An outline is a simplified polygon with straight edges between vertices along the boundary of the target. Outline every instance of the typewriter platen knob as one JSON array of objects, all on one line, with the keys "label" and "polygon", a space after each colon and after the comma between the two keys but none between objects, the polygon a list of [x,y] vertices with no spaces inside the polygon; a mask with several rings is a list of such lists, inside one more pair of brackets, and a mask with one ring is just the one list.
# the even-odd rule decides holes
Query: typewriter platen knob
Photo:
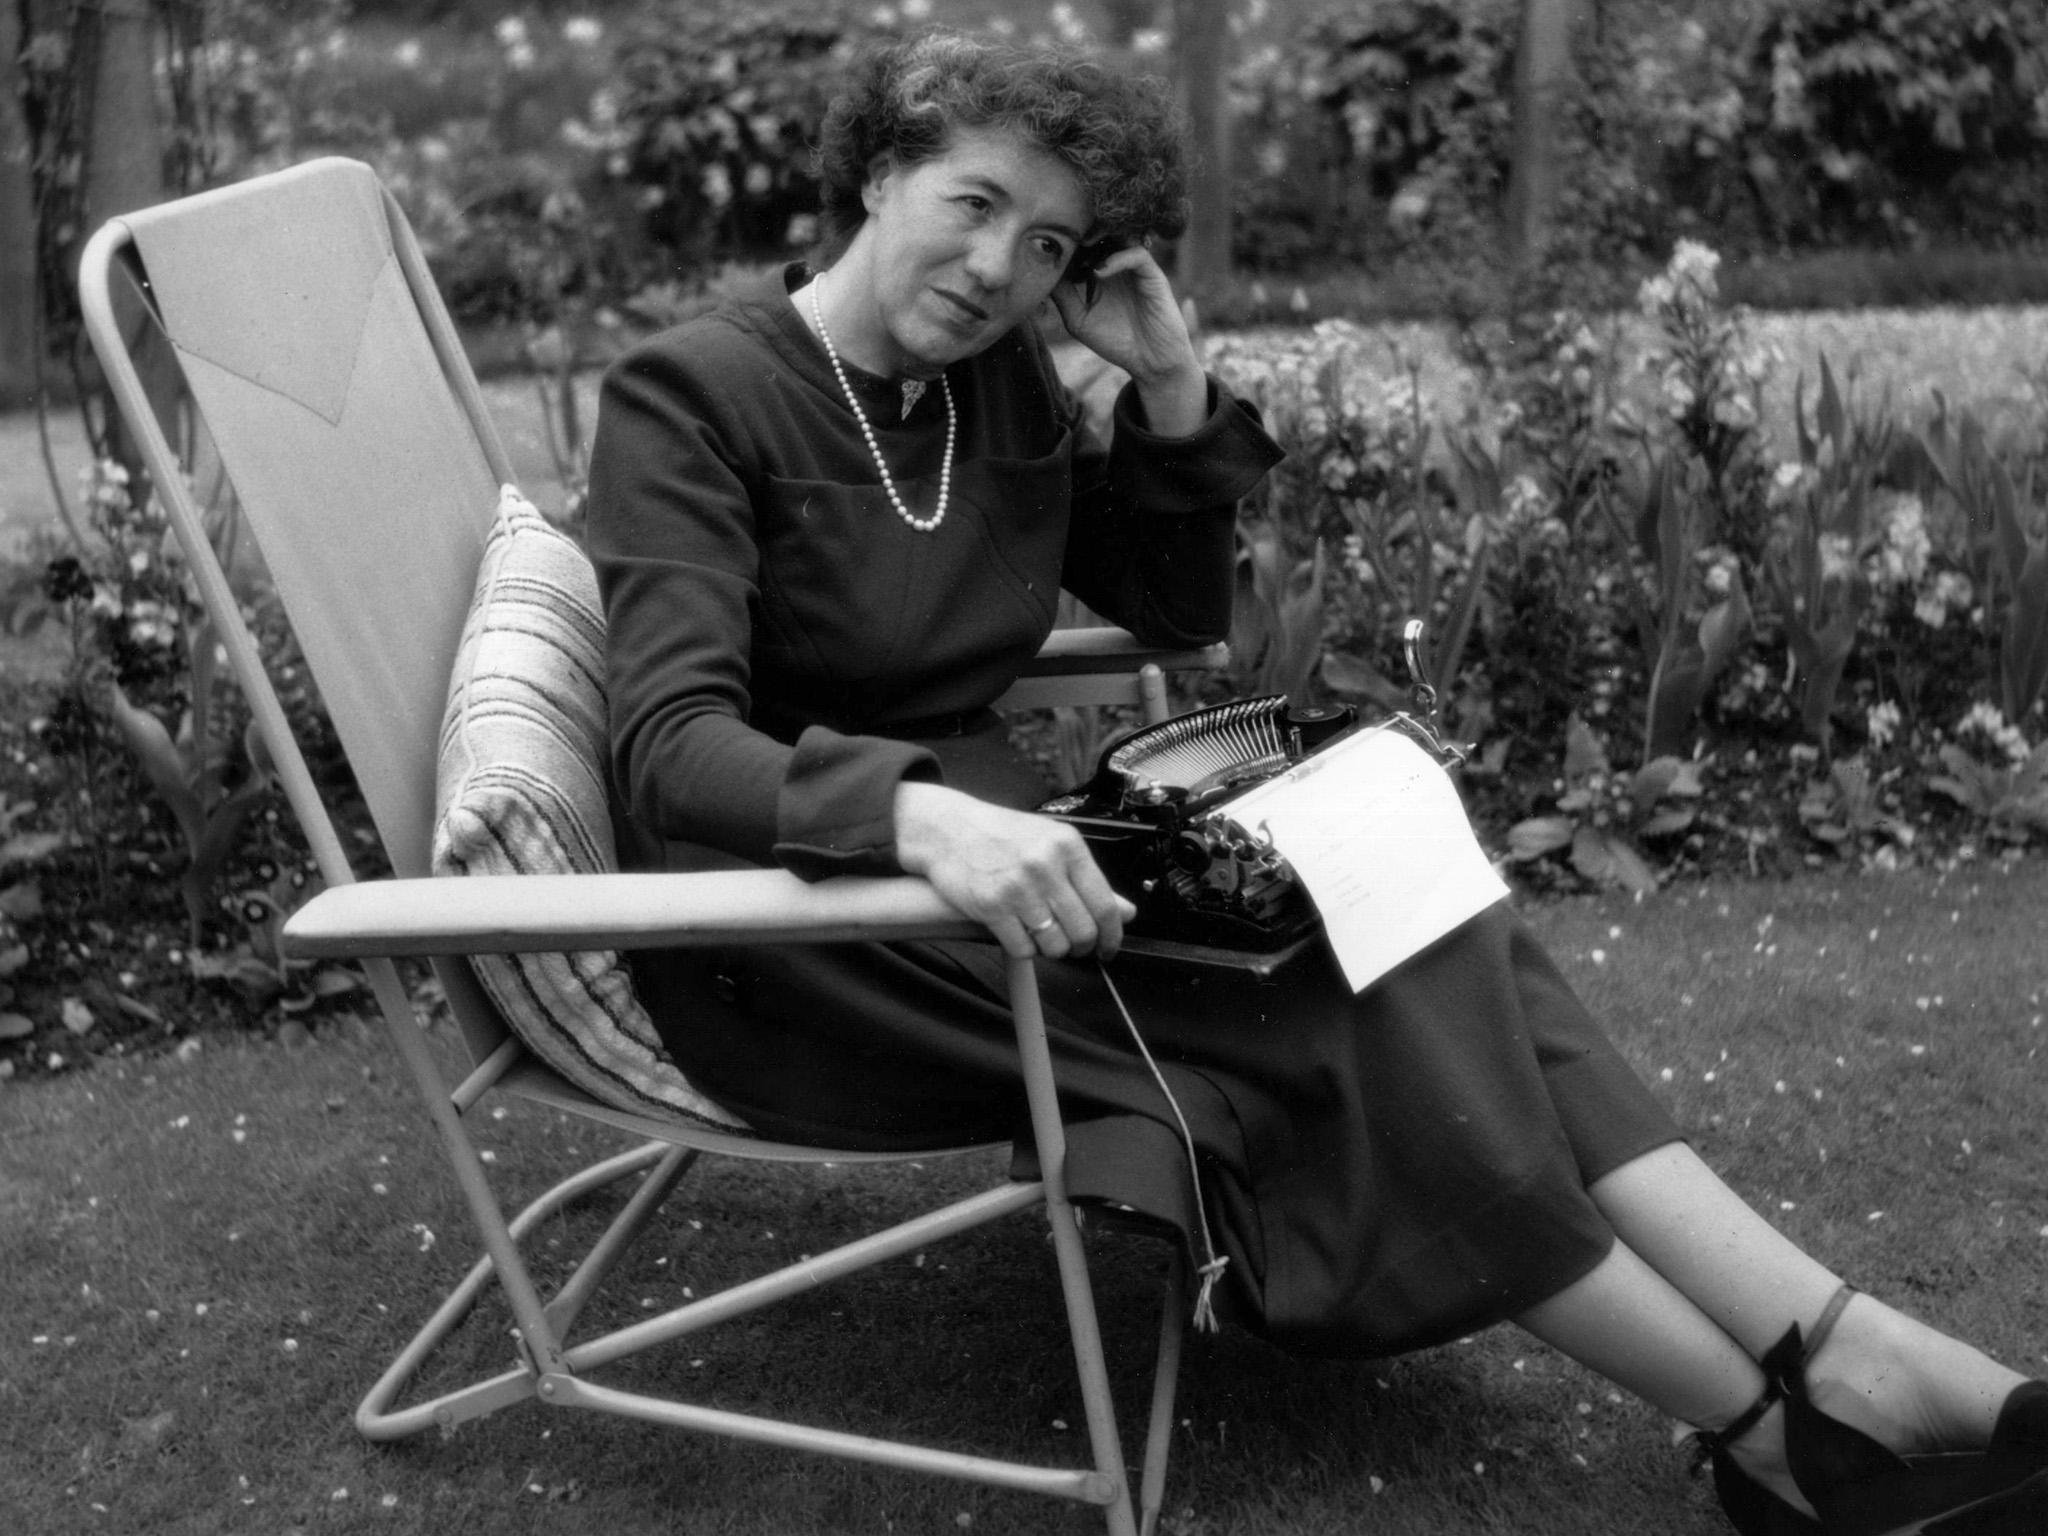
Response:
[{"label": "typewriter platen knob", "polygon": [[1349,728],[1356,718],[1356,707],[1349,705],[1301,706],[1288,708],[1285,717],[1286,738],[1293,753],[1297,756],[1314,751],[1335,735]]}]

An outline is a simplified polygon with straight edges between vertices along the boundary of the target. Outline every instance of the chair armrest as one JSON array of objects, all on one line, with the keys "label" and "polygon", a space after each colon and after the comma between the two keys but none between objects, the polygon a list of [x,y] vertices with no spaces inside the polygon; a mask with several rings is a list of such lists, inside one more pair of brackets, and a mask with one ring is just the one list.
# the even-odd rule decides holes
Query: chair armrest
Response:
[{"label": "chair armrest", "polygon": [[284,925],[284,948],[296,958],[354,958],[735,944],[775,941],[822,942],[924,938],[987,938],[985,927],[962,916],[921,879],[843,877],[809,884],[780,869],[692,873],[486,876],[376,880],[328,888],[297,909]]},{"label": "chair armrest", "polygon": [[1138,671],[1149,663],[1164,671],[1213,670],[1228,664],[1229,646],[1221,643],[1193,649],[1175,649],[1146,645],[1121,627],[1097,626],[1053,630],[1034,659],[1021,669],[1020,676],[1031,677]]}]

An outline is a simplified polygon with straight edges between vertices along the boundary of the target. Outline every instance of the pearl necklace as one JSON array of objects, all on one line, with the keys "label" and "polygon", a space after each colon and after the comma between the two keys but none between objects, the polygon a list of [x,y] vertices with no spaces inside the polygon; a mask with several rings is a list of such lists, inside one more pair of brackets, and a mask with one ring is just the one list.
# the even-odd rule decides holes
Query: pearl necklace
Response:
[{"label": "pearl necklace", "polygon": [[[935,530],[946,516],[957,427],[957,413],[949,382],[942,372],[940,380],[947,407],[947,430],[936,508],[930,517],[921,519],[912,514],[898,491],[884,459],[876,437],[852,387],[824,321],[818,292],[823,280],[814,277],[809,294],[812,314],[834,373],[853,414],[880,475],[882,485],[896,513],[912,529],[926,534]],[[906,393],[905,414],[915,396]]]}]

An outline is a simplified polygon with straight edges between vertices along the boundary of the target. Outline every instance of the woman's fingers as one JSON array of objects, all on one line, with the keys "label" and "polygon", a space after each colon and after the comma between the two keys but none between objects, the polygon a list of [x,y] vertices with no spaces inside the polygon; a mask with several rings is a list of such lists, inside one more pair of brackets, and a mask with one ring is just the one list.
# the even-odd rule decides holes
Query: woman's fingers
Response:
[{"label": "woman's fingers", "polygon": [[1123,922],[1135,911],[1112,890],[1077,831],[1047,818],[988,805],[937,785],[900,785],[896,809],[899,862],[909,871],[924,874],[956,908],[987,925],[993,937],[1013,956],[1113,953],[1121,943]]},{"label": "woman's fingers", "polygon": [[1121,247],[1096,264],[1094,270],[1098,277],[1110,277],[1123,273],[1149,269],[1160,273],[1163,282],[1163,271],[1150,253],[1149,247],[1140,244]]},{"label": "woman's fingers", "polygon": [[1029,896],[1024,898],[1026,909],[1019,924],[1039,952],[1053,958],[1093,953],[1110,959],[1121,945],[1124,923],[1135,914],[1136,907],[1115,893],[1079,838],[1057,878],[1040,890],[1043,915],[1036,915]]},{"label": "woman's fingers", "polygon": [[1073,934],[1075,949],[1081,952],[1093,951],[1105,959],[1112,957],[1120,946],[1127,916],[1135,914],[1135,908],[1115,893],[1077,834],[1078,858],[1068,871],[1071,896],[1084,914],[1085,932]]},{"label": "woman's fingers", "polygon": [[1036,921],[1027,921],[1023,925],[1039,952],[1053,958],[1089,951],[1097,942],[1099,926],[1087,907],[1068,889],[1052,893],[1046,900],[1046,916]]},{"label": "woman's fingers", "polygon": [[1184,436],[1196,430],[1208,413],[1208,384],[1192,342],[1188,324],[1166,276],[1148,250],[1130,246],[1101,261],[1088,283],[1057,284],[1052,297],[1068,333],[1103,359],[1128,373],[1136,386],[1148,427],[1164,436]]},{"label": "woman's fingers", "polygon": [[1012,849],[1015,859],[1002,874],[977,890],[969,910],[986,920],[997,938],[1012,955],[1039,954],[1053,958],[1096,952],[1111,956],[1121,942],[1123,925],[1128,907],[1103,878],[1082,840],[1068,829],[1057,828],[1064,836],[1052,845],[1049,858],[1038,850]]},{"label": "woman's fingers", "polygon": [[[970,912],[970,916],[981,916],[991,934],[1007,954],[1015,958],[1029,958],[1043,952],[1040,948],[1037,937],[1018,917],[999,914],[977,914]],[[955,899],[955,905],[963,904]]]}]

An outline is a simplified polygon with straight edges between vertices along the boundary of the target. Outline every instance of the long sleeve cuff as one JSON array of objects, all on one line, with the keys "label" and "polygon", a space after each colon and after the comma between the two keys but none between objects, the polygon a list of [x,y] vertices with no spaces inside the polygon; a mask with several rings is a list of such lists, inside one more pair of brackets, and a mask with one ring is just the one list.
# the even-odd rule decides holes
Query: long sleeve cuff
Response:
[{"label": "long sleeve cuff", "polygon": [[1251,491],[1285,453],[1264,430],[1255,407],[1238,399],[1212,378],[1209,382],[1209,412],[1202,425],[1185,437],[1160,436],[1145,427],[1135,385],[1127,383],[1116,399],[1111,454],[1113,479],[1127,486],[1131,506],[1143,513],[1185,513],[1190,507],[1230,505]]},{"label": "long sleeve cuff", "polygon": [[923,746],[876,737],[843,735],[821,726],[812,726],[799,736],[777,802],[777,836],[773,851],[777,862],[803,879],[813,881],[844,874],[887,875],[902,873],[896,857],[893,808],[896,785],[906,779],[936,781],[942,777],[937,758]]}]

